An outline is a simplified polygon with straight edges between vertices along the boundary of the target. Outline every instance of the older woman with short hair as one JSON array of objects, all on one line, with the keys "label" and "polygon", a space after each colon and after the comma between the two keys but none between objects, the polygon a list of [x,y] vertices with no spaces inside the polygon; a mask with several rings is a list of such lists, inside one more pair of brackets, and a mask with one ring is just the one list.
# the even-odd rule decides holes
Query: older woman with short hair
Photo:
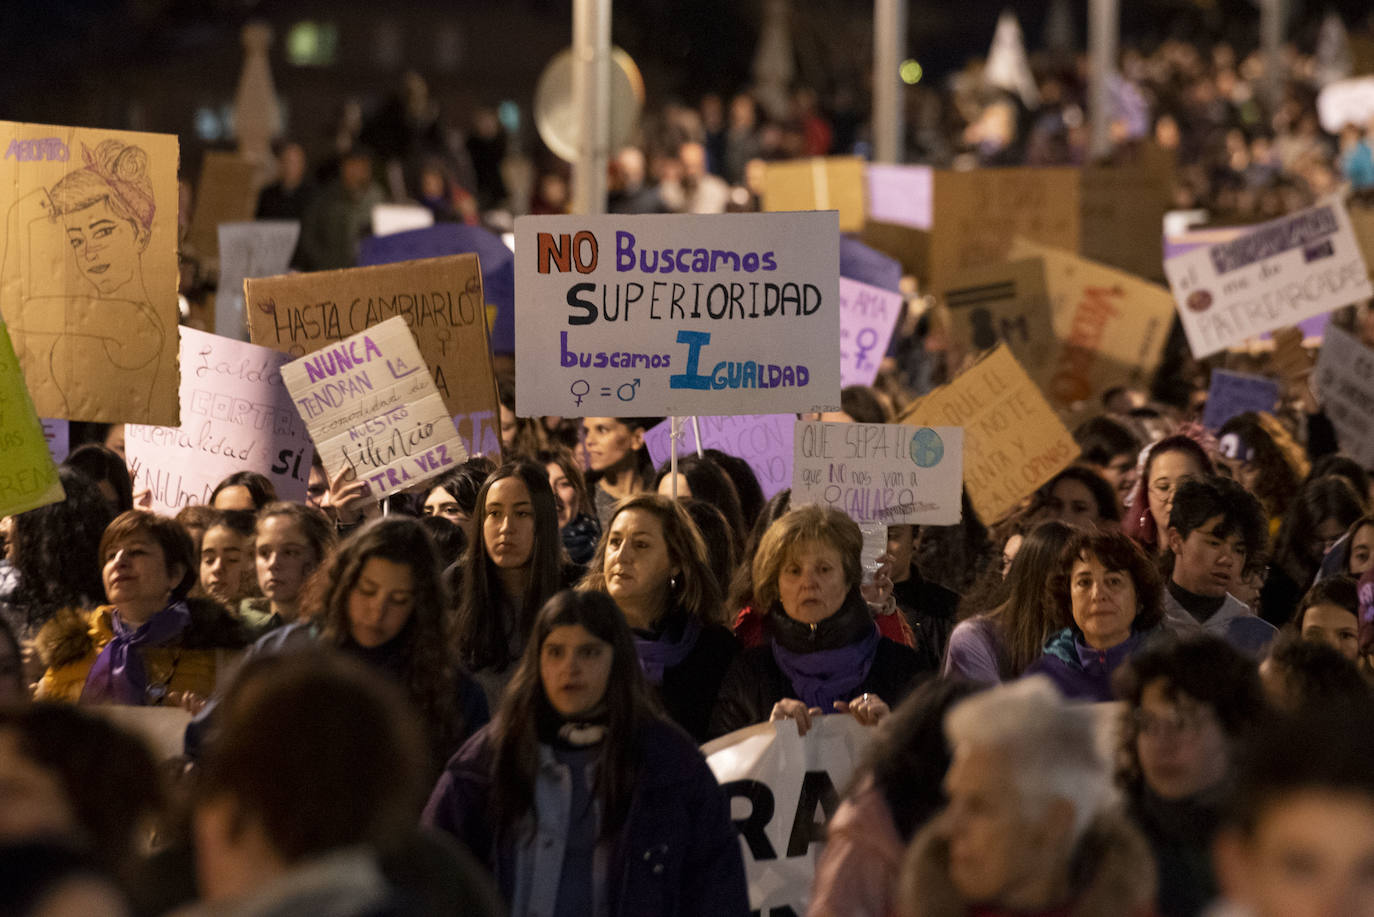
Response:
[{"label": "older woman with short hair", "polygon": [[712,734],[719,735],[766,720],[794,719],[803,733],[811,727],[813,717],[830,712],[849,712],[868,725],[879,721],[908,694],[915,676],[925,667],[915,651],[882,637],[860,589],[862,536],[858,525],[837,509],[810,506],[794,510],[777,520],[763,536],[753,562],[755,606],[766,610],[764,644],[745,650],[728,671],[711,720]]}]

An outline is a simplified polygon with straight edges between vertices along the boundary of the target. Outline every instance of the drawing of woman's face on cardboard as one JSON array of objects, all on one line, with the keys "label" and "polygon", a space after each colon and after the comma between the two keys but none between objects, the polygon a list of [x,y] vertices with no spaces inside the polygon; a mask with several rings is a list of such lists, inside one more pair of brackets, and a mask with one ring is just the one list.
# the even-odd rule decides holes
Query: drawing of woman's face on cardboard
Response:
[{"label": "drawing of woman's face on cardboard", "polygon": [[[141,279],[141,255],[150,237],[146,231],[140,234],[134,221],[120,218],[107,199],[102,199],[84,208],[63,214],[67,238],[83,276],[104,296],[112,296],[125,289],[131,280]],[[126,292],[141,294],[140,285]]]},{"label": "drawing of woman's face on cardboard", "polygon": [[50,191],[55,216],[61,220],[79,271],[100,296],[134,300],[147,299],[142,280],[142,255],[149,243],[155,207],[147,158],[139,147],[108,140],[91,149],[83,147],[84,168],[67,174]]}]

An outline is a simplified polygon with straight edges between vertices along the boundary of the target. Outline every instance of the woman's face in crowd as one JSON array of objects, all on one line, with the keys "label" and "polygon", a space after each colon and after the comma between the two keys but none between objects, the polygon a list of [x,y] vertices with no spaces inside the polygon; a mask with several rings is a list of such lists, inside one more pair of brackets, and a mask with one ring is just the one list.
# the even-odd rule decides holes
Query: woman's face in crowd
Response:
[{"label": "woman's face in crowd", "polygon": [[378,647],[394,639],[407,624],[414,610],[415,592],[412,568],[407,564],[394,562],[380,557],[371,557],[364,563],[357,580],[347,598],[347,610],[350,633],[357,643],[366,648]]},{"label": "woman's face in crowd", "polygon": [[1002,552],[1002,565],[1001,570],[1003,578],[1008,575],[1016,557],[1024,542],[1024,536],[1018,533],[1008,537]]},{"label": "woman's face in crowd", "polygon": [[583,420],[586,453],[591,470],[599,472],[604,471],[626,461],[642,445],[642,433],[631,428],[616,418],[608,417],[588,417]]},{"label": "woman's face in crowd", "polygon": [[1070,478],[1063,478],[1054,484],[1046,502],[1046,518],[1056,520],[1082,528],[1091,528],[1097,525],[1101,518],[1097,502],[1091,489],[1081,481]]},{"label": "woman's face in crowd", "polygon": [[1358,618],[1347,609],[1335,604],[1322,603],[1308,607],[1302,617],[1301,635],[1303,639],[1328,644],[1354,662],[1359,657]]},{"label": "woman's face in crowd", "polygon": [[309,473],[307,486],[306,505],[319,509],[323,508],[326,504],[329,491],[329,484],[328,479],[323,469],[312,465]]},{"label": "woman's face in crowd", "polygon": [[1374,563],[1374,525],[1365,525],[1358,528],[1351,538],[1349,549],[1349,571],[1352,576],[1359,577],[1369,570]]},{"label": "woman's face in crowd", "polygon": [[546,471],[549,477],[550,485],[557,499],[559,507],[558,514],[558,520],[560,528],[566,526],[575,518],[578,510],[576,489],[560,465],[556,462],[551,462],[546,465]]},{"label": "woman's face in crowd", "polygon": [[123,459],[126,459],[126,440],[124,424],[111,424],[106,434],[104,445]]},{"label": "woman's face in crowd", "polygon": [[1099,650],[1109,649],[1129,639],[1131,627],[1138,610],[1137,594],[1133,580],[1126,570],[1108,570],[1095,555],[1086,555],[1076,560],[1071,570],[1069,584],[1072,614],[1075,623],[1082,632],[1088,645]]},{"label": "woman's face in crowd", "polygon": [[164,551],[160,544],[150,536],[138,533],[112,546],[105,559],[102,572],[107,597],[114,606],[165,603],[185,572],[178,566],[169,571]]},{"label": "woman's face in crowd", "polygon": [[520,568],[529,563],[534,548],[535,532],[534,508],[528,489],[519,477],[507,477],[497,481],[488,489],[484,503],[483,540],[488,556],[497,567],[504,569]]},{"label": "woman's face in crowd", "polygon": [[1220,784],[1230,764],[1229,743],[1211,705],[1198,702],[1180,692],[1169,692],[1165,679],[1156,679],[1145,686],[1136,716],[1137,735],[1136,744],[1142,772],[1148,786],[1162,798],[1173,801],[1185,799]]},{"label": "woman's face in crowd", "polygon": [[1183,451],[1169,451],[1155,457],[1150,464],[1147,485],[1149,508],[1159,532],[1167,530],[1173,496],[1180,479],[1187,476],[1199,476],[1203,470],[1193,455]]},{"label": "woman's face in crowd", "polygon": [[1111,485],[1118,496],[1118,500],[1124,505],[1125,498],[1129,495],[1137,480],[1137,466],[1136,455],[1132,453],[1122,453],[1112,457],[1106,465],[1099,468],[1100,475]]},{"label": "woman's face in crowd", "polygon": [[79,830],[75,813],[58,774],[43,767],[22,752],[19,734],[12,728],[2,728],[0,732],[0,841],[15,843],[47,837],[73,837]]},{"label": "woman's face in crowd", "polygon": [[[142,245],[133,222],[116,214],[104,197],[89,206],[63,215],[67,238],[82,274],[103,295],[108,296],[120,291],[138,272]],[[125,296],[142,295],[141,291],[125,290]]]},{"label": "woman's face in crowd", "polygon": [[546,638],[540,650],[540,676],[547,698],[557,712],[569,718],[591,712],[604,698],[612,666],[613,649],[610,644],[596,637],[580,625],[565,625],[554,628]]},{"label": "woman's face in crowd", "polygon": [[213,507],[222,510],[239,510],[252,511],[256,510],[251,493],[247,487],[242,485],[233,485],[222,489],[213,501]]},{"label": "woman's face in crowd", "polygon": [[604,568],[607,591],[618,604],[641,607],[655,603],[667,591],[670,578],[675,574],[662,524],[656,516],[643,509],[627,509],[616,515],[607,534]]},{"label": "woman's face in crowd", "polygon": [[841,608],[849,588],[839,550],[828,543],[812,541],[793,545],[783,563],[778,576],[778,589],[780,601],[787,616],[800,622],[810,624],[818,623],[832,616]]},{"label": "woman's face in crowd", "polygon": [[458,503],[451,493],[442,487],[434,487],[427,496],[422,507],[423,516],[441,516],[460,526],[466,525],[469,517],[461,511]]},{"label": "woman's face in crowd", "polygon": [[266,517],[258,524],[255,551],[255,563],[258,582],[263,595],[271,601],[290,604],[295,603],[306,580],[318,565],[320,559],[298,523],[289,516],[279,514]]},{"label": "woman's face in crowd", "polygon": [[234,609],[240,600],[250,593],[254,576],[252,536],[244,536],[226,526],[216,525],[206,530],[201,543],[200,562],[200,581],[207,594]]}]

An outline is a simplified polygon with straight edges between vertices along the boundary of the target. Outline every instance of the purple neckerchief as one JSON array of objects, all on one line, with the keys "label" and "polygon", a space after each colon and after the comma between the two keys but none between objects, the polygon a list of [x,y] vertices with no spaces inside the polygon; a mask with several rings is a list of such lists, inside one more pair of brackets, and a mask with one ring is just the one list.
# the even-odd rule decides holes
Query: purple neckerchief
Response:
[{"label": "purple neckerchief", "polygon": [[146,703],[147,675],[138,648],[164,645],[178,638],[190,623],[190,612],[184,601],[176,601],[154,615],[137,629],[131,630],[122,620],[117,610],[111,610],[110,617],[114,636],[97,657],[86,679],[81,696],[81,702],[100,702],[142,706]]},{"label": "purple neckerchief", "polygon": [[700,621],[689,615],[681,636],[676,642],[661,638],[656,640],[635,636],[634,640],[641,667],[648,681],[655,686],[661,686],[666,670],[680,664],[695,646],[701,631]]},{"label": "purple neckerchief", "polygon": [[848,699],[854,690],[865,681],[871,668],[881,636],[875,624],[870,634],[858,642],[834,649],[798,653],[782,648],[776,639],[771,642],[774,659],[787,677],[801,700],[811,708],[818,708],[827,713],[833,712],[835,701]]}]

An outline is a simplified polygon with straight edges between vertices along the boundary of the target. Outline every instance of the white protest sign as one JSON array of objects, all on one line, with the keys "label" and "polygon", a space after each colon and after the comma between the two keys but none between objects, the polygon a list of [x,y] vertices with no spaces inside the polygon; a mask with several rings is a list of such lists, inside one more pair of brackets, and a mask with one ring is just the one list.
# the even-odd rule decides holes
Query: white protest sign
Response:
[{"label": "white protest sign", "polygon": [[248,277],[259,278],[280,275],[288,270],[300,233],[300,222],[291,220],[224,223],[218,225],[219,275],[215,306],[215,330],[217,334],[243,341],[248,340],[248,326],[245,318],[243,280]]},{"label": "white protest sign", "polygon": [[731,804],[731,816],[739,834],[749,887],[750,907],[757,915],[806,914],[813,878],[826,836],[825,826],[838,807],[841,793],[849,782],[875,731],[846,714],[814,716],[812,728],[801,738],[793,720],[759,724],[724,736],[702,747],[703,754]]},{"label": "white protest sign", "polygon": [[950,525],[960,522],[963,475],[963,429],[959,427],[919,427],[897,424],[835,423],[798,421],[795,429],[792,505],[823,504],[842,510],[857,522]]},{"label": "white protest sign", "polygon": [[845,387],[853,385],[871,385],[874,381],[891,339],[896,322],[900,316],[903,300],[901,294],[841,276],[839,290],[841,314],[840,333],[841,384]]},{"label": "white protest sign", "polygon": [[1323,129],[1335,136],[1349,123],[1362,128],[1374,117],[1374,76],[1362,76],[1333,82],[1325,86],[1318,95],[1316,102],[1318,115]]},{"label": "white protest sign", "polygon": [[1374,290],[1349,217],[1341,201],[1330,197],[1312,208],[1260,225],[1235,239],[1166,259],[1165,269],[1193,355],[1202,358],[1256,336],[1374,295]]},{"label": "white protest sign", "polygon": [[378,499],[426,480],[467,460],[467,452],[403,316],[396,316],[281,367],[283,379],[320,452],[325,469],[331,478],[346,468],[366,482],[368,495]]},{"label": "white protest sign", "polygon": [[[791,486],[795,414],[767,415],[700,416],[695,423],[684,421],[679,428],[678,453],[682,455],[695,452],[697,446],[695,430],[700,427],[702,449],[714,449],[745,460],[750,466],[766,498],[770,498],[780,491]],[[645,445],[655,466],[668,462],[671,454],[671,420],[665,420],[644,433]]]},{"label": "white protest sign", "polygon": [[1336,430],[1341,448],[1365,467],[1374,467],[1374,353],[1349,334],[1332,325],[1327,328],[1314,371],[1314,376],[1321,403]]},{"label": "white protest sign", "polygon": [[744,414],[839,410],[839,234],[835,211],[767,214],[521,217],[515,224],[517,415],[643,416]]},{"label": "white protest sign", "polygon": [[282,367],[290,357],[271,349],[202,332],[182,325],[180,332],[180,427],[126,424],[125,451],[135,493],[151,491],[151,510],[171,516],[187,505],[208,503],[216,484],[232,473],[249,469],[268,476],[281,500],[304,501],[313,452],[311,442],[282,383]]},{"label": "white protest sign", "polygon": [[434,225],[434,213],[424,206],[404,204],[376,204],[372,209],[372,233],[378,237],[428,227]]}]

